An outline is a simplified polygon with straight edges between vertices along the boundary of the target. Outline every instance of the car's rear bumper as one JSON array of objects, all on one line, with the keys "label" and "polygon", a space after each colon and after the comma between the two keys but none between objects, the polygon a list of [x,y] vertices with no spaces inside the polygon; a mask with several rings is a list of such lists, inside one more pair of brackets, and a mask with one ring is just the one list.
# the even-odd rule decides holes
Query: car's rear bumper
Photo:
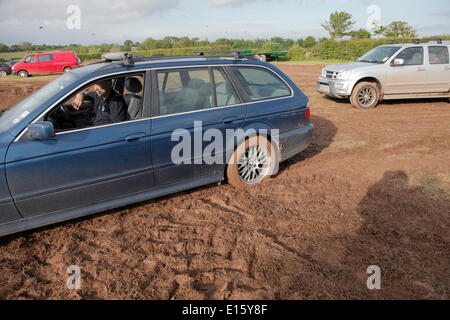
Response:
[{"label": "car's rear bumper", "polygon": [[315,127],[312,123],[307,126],[290,131],[280,134],[279,139],[279,145],[281,152],[281,161],[284,161],[296,155],[306,149],[310,145],[313,135]]},{"label": "car's rear bumper", "polygon": [[352,92],[354,86],[356,81],[350,80],[333,80],[320,77],[317,81],[317,91],[326,95],[338,98],[342,98],[350,96]]}]

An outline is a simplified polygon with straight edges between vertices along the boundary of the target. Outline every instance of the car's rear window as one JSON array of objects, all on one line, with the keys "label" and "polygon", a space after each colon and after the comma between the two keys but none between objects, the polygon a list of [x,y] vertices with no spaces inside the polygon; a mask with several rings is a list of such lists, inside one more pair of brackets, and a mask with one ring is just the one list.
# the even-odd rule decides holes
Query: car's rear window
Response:
[{"label": "car's rear window", "polygon": [[264,68],[256,67],[233,67],[234,72],[251,101],[258,101],[289,96],[292,94],[291,91],[284,81],[283,81],[272,72]]},{"label": "car's rear window", "polygon": [[449,51],[447,47],[443,46],[430,46],[429,49],[429,60],[430,64],[449,64]]}]

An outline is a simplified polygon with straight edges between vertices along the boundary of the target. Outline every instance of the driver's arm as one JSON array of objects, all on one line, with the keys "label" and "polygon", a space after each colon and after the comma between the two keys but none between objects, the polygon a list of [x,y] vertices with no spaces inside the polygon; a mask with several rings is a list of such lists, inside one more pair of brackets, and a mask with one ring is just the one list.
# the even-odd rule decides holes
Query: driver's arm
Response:
[{"label": "driver's arm", "polygon": [[75,110],[79,110],[83,105],[86,97],[91,98],[89,99],[94,99],[94,96],[97,94],[93,91],[90,91],[86,92],[81,92],[77,94],[72,105]]}]

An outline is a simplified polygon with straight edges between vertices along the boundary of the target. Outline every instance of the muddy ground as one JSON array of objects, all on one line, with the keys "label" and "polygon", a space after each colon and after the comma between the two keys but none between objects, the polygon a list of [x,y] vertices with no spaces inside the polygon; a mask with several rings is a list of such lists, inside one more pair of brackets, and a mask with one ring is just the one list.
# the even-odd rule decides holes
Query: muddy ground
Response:
[{"label": "muddy ground", "polygon": [[[281,68],[290,75],[311,98],[313,121],[317,129],[312,145],[303,153],[283,164],[279,175],[252,189],[238,190],[226,184],[210,186],[121,209],[0,239],[0,299],[97,299],[422,299],[449,299],[450,267],[450,104],[445,100],[421,100],[384,103],[373,111],[360,111],[352,108],[347,102],[328,99],[315,92],[315,79],[323,66],[281,64]],[[2,107],[11,104],[48,80],[33,79],[32,83],[0,82],[0,102]],[[71,265],[81,266],[81,290],[70,290],[66,288],[67,268]],[[367,267],[376,264],[381,268],[381,290],[367,290]]]}]

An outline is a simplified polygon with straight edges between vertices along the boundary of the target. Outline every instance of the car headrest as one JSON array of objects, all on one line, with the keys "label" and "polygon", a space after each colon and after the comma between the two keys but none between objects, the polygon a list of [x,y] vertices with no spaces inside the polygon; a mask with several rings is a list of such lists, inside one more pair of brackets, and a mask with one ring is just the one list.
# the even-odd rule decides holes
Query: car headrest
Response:
[{"label": "car headrest", "polygon": [[221,83],[216,86],[216,93],[219,94],[226,95],[230,95],[232,94],[232,90],[228,83]]},{"label": "car headrest", "polygon": [[136,78],[132,77],[128,78],[127,78],[125,82],[125,88],[129,91],[133,93],[139,93],[142,89],[142,85],[140,81]]},{"label": "car headrest", "polygon": [[200,79],[191,79],[188,84],[187,87],[193,89],[200,89],[205,83],[206,82]]}]

